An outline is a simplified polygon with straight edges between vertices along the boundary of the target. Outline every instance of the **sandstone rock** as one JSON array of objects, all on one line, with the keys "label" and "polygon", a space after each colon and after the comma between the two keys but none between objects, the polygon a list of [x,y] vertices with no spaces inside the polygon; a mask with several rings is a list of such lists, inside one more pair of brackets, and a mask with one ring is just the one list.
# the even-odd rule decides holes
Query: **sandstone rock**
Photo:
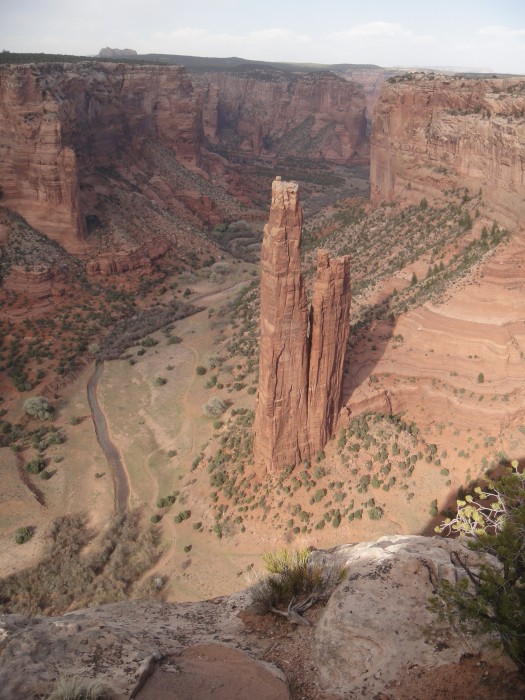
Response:
[{"label": "sandstone rock", "polygon": [[[117,697],[128,697],[151,658],[159,659],[136,698],[140,700],[170,698],[289,698],[282,672],[252,659],[265,657],[268,648],[281,638],[271,624],[264,626],[269,636],[261,635],[261,628],[246,628],[237,613],[247,608],[250,599],[246,591],[228,597],[195,603],[169,604],[156,601],[131,601],[70,612],[55,618],[0,615],[0,695],[2,699],[46,697],[57,675],[74,673],[105,680]],[[299,696],[311,698],[428,698],[400,685],[408,669],[417,669],[418,675],[443,667],[454,673],[461,657],[483,650],[485,655],[496,655],[495,663],[511,672],[514,666],[497,651],[486,649],[487,639],[463,637],[427,609],[428,601],[439,578],[455,581],[461,574],[450,561],[450,551],[458,549],[473,562],[476,555],[456,541],[437,538],[391,536],[355,545],[344,545],[312,553],[318,563],[328,568],[346,566],[346,575],[330,598],[314,630],[314,649],[300,640],[302,633],[289,629],[287,635],[296,635],[295,661],[300,661],[299,668],[309,668],[315,676],[315,692]],[[298,680],[286,657],[281,657],[282,670]],[[297,695],[301,694],[300,681],[296,686]],[[494,698],[498,689],[489,688]]]},{"label": "sandstone rock", "polygon": [[300,269],[300,248],[302,228],[302,211],[299,204],[297,184],[276,178],[272,186],[272,200],[269,222],[265,228],[261,254],[261,294],[259,382],[254,429],[254,456],[256,464],[270,472],[287,465],[295,465],[323,447],[332,433],[341,404],[343,367],[349,330],[350,288],[349,256],[330,261],[327,251],[318,251],[318,267],[314,290],[310,321],[305,289]]},{"label": "sandstone rock", "polygon": [[17,266],[13,266],[3,282],[3,286],[6,291],[14,292],[23,295],[29,299],[34,300],[40,300],[48,298],[53,294],[53,275],[51,270],[47,268],[36,270],[26,270]]},{"label": "sandstone rock", "polygon": [[371,195],[375,204],[401,196],[418,203],[422,196],[439,197],[445,189],[453,187],[467,188],[476,193],[482,188],[483,197],[492,207],[499,222],[508,227],[514,226],[525,218],[525,204],[523,200],[525,145],[525,126],[522,115],[525,109],[525,81],[521,78],[489,79],[470,79],[421,76],[385,84],[375,108],[371,148]]},{"label": "sandstone rock", "polygon": [[289,75],[275,69],[193,74],[193,80],[202,99],[204,131],[211,143],[221,145],[233,153],[237,151],[255,156],[293,155],[315,159],[321,158],[336,163],[349,163],[358,161],[367,150],[366,141],[365,99],[362,86],[345,80],[329,72],[316,72],[301,76]]},{"label": "sandstone rock", "polygon": [[151,262],[165,255],[169,248],[169,242],[161,237],[158,238],[131,251],[126,252],[104,253],[97,255],[94,260],[86,262],[86,270],[89,275],[95,275],[99,274],[108,276],[122,273],[133,270],[151,268]]},{"label": "sandstone rock", "polygon": [[171,659],[176,667],[176,671],[156,671],[137,695],[138,700],[182,700],[193,697],[203,700],[259,700],[289,700],[290,696],[285,676],[274,667],[249,658],[242,652],[218,644],[195,645],[184,651],[182,655]]},{"label": "sandstone rock", "polygon": [[332,552],[347,569],[346,577],[331,597],[316,629],[316,658],[323,687],[339,697],[371,697],[391,686],[394,681],[415,665],[422,671],[457,662],[466,654],[479,653],[490,641],[484,637],[468,638],[460,635],[445,622],[439,623],[436,615],[427,608],[440,577],[455,582],[464,572],[452,564],[450,554],[452,550],[460,550],[463,558],[475,563],[475,554],[461,545],[458,541],[416,536],[386,536],[376,541],[338,548]]},{"label": "sandstone rock", "polygon": [[278,178],[273,183],[269,222],[265,227],[261,253],[261,304],[259,382],[254,429],[254,454],[256,462],[271,471],[284,465],[293,465],[310,456],[307,424],[308,408],[308,309],[305,289],[300,268],[300,249],[302,229],[302,215],[296,183],[284,182]]},{"label": "sandstone rock", "polygon": [[341,406],[344,363],[349,332],[350,290],[350,255],[330,260],[328,251],[317,250],[317,270],[313,293],[311,315],[311,344],[309,362],[308,397],[308,434],[312,453],[323,448],[333,432]]}]

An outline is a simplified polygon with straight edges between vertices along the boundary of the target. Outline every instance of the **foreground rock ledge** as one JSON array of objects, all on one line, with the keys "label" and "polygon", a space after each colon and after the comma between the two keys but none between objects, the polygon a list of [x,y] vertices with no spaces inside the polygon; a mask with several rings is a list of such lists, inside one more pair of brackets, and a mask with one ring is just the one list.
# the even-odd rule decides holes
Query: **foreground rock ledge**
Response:
[{"label": "foreground rock ledge", "polygon": [[[0,615],[0,698],[28,698],[47,693],[57,675],[74,671],[108,680],[116,698],[128,697],[149,658],[155,653],[163,657],[136,698],[174,698],[182,683],[191,697],[221,697],[208,676],[219,674],[224,683],[234,677],[238,693],[228,698],[258,698],[257,692],[264,688],[268,698],[277,699],[290,697],[282,672],[261,661],[269,642],[245,628],[237,614],[250,604],[246,591],[227,597],[195,603],[173,605],[157,602],[128,602],[72,612],[56,618],[26,618],[20,615]],[[348,698],[359,697],[403,697],[398,680],[414,665],[422,672],[460,661],[466,654],[476,654],[487,648],[488,638],[462,638],[447,623],[440,623],[426,607],[439,579],[454,581],[462,574],[450,561],[451,550],[460,550],[466,559],[476,556],[457,541],[417,536],[390,536],[372,542],[341,546],[314,554],[325,566],[346,566],[346,574],[326,605],[314,631],[313,647],[303,646],[309,668],[315,667],[320,697]],[[166,694],[155,694],[154,688],[166,688]],[[498,663],[510,663],[502,657]]]}]

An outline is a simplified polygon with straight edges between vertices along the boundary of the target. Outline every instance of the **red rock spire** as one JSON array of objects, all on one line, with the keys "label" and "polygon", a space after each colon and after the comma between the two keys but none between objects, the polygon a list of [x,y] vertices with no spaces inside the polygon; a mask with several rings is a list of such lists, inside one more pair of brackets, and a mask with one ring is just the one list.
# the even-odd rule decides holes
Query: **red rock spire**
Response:
[{"label": "red rock spire", "polygon": [[277,179],[272,184],[272,199],[269,221],[265,228],[261,257],[261,298],[259,383],[254,430],[254,454],[256,465],[267,471],[274,471],[287,465],[295,465],[323,447],[333,431],[341,403],[344,358],[349,329],[350,285],[349,256],[330,261],[327,251],[318,251],[318,266],[310,314],[300,268],[300,248],[302,228],[302,212],[298,197],[298,184]]}]

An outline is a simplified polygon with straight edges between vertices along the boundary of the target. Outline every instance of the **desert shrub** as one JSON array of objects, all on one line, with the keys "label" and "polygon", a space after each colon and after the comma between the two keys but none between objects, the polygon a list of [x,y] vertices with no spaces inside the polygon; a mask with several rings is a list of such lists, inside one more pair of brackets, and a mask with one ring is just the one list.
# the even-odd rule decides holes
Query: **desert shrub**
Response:
[{"label": "desert shrub", "polygon": [[48,700],[102,700],[108,697],[108,689],[106,685],[102,680],[86,678],[78,675],[72,675],[70,676],[61,676],[56,680],[50,695],[48,696]]},{"label": "desert shrub", "polygon": [[156,524],[156,523],[160,522],[160,521],[162,517],[160,514],[153,514],[150,519],[152,523]]},{"label": "desert shrub", "polygon": [[27,415],[38,418],[41,420],[46,420],[50,418],[52,414],[52,409],[46,398],[41,396],[37,396],[31,397],[25,400],[23,407],[24,410]]},{"label": "desert shrub", "polygon": [[455,518],[447,518],[435,531],[446,534],[455,533],[467,538],[467,547],[480,553],[480,563],[478,567],[473,567],[455,551],[451,555],[453,562],[461,567],[466,574],[454,585],[447,581],[441,581],[437,597],[432,599],[432,605],[442,618],[452,622],[458,622],[461,630],[475,634],[482,632],[494,633],[498,635],[505,650],[518,666],[521,672],[525,672],[525,475],[518,470],[518,464],[515,460],[499,481],[489,482],[486,488],[476,487],[473,494],[457,500],[458,510]]},{"label": "desert shrub", "polygon": [[34,529],[31,527],[21,527],[16,530],[15,536],[15,540],[17,544],[22,544],[28,541],[33,537],[34,533]]},{"label": "desert shrub", "polygon": [[157,377],[155,381],[156,385],[161,386],[167,384],[167,379],[163,377]]},{"label": "desert shrub", "polygon": [[214,397],[207,402],[202,408],[204,414],[211,417],[215,417],[221,415],[227,409],[227,405],[225,401],[217,397]]},{"label": "desert shrub", "polygon": [[71,416],[69,421],[70,425],[75,426],[79,424],[80,422],[80,417],[75,415],[73,416]]},{"label": "desert shrub", "polygon": [[484,375],[481,371],[478,375],[477,380],[478,383],[484,383]]},{"label": "desert shrub", "polygon": [[327,594],[328,590],[340,580],[345,570],[330,568],[325,570],[322,565],[315,562],[310,551],[306,548],[291,553],[284,549],[279,550],[273,553],[266,553],[262,557],[269,574],[251,587],[250,594],[254,611],[259,614],[263,614],[280,605],[287,605],[294,597],[305,596],[314,593],[321,597]]},{"label": "desert shrub", "polygon": [[141,345],[146,348],[151,347],[153,347],[157,345],[159,341],[150,336],[147,337],[141,341]]},{"label": "desert shrub", "polygon": [[26,465],[27,472],[34,474],[38,474],[44,470],[46,465],[44,460],[41,456],[29,461]]},{"label": "desert shrub", "polygon": [[167,340],[168,345],[181,343],[183,339],[180,337],[175,335],[170,335]]},{"label": "desert shrub", "polygon": [[48,480],[52,477],[51,473],[44,469],[44,470],[40,472],[40,478],[43,480]]},{"label": "desert shrub", "polygon": [[207,371],[205,367],[199,365],[199,366],[196,367],[196,374],[201,376],[207,373],[205,372]]},{"label": "desert shrub", "polygon": [[222,275],[226,275],[229,271],[229,264],[226,262],[217,262],[212,265],[212,269],[213,273],[216,273]]}]

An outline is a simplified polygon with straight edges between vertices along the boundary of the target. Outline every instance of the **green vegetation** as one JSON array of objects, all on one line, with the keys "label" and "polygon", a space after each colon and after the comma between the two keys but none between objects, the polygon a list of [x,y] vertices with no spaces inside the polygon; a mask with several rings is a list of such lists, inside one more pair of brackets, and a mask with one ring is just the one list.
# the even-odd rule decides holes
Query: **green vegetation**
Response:
[{"label": "green vegetation", "polygon": [[452,555],[453,562],[464,571],[465,575],[456,585],[442,581],[436,598],[431,603],[444,619],[453,622],[458,621],[463,630],[474,634],[480,632],[497,633],[505,650],[525,674],[525,475],[519,471],[517,462],[513,462],[511,467],[500,479],[488,483],[486,488],[476,487],[473,494],[457,501],[458,509],[455,517],[446,519],[444,523],[436,528],[437,532],[448,534],[455,533],[468,537],[467,544],[469,548],[479,553],[481,557],[479,568],[457,552]]},{"label": "green vegetation", "polygon": [[23,409],[27,415],[38,418],[41,420],[47,420],[51,418],[52,413],[52,409],[47,399],[41,396],[28,397],[24,402]]},{"label": "green vegetation", "polygon": [[22,544],[27,542],[33,537],[34,533],[34,528],[25,526],[17,529],[15,536],[15,540],[17,544]]}]

